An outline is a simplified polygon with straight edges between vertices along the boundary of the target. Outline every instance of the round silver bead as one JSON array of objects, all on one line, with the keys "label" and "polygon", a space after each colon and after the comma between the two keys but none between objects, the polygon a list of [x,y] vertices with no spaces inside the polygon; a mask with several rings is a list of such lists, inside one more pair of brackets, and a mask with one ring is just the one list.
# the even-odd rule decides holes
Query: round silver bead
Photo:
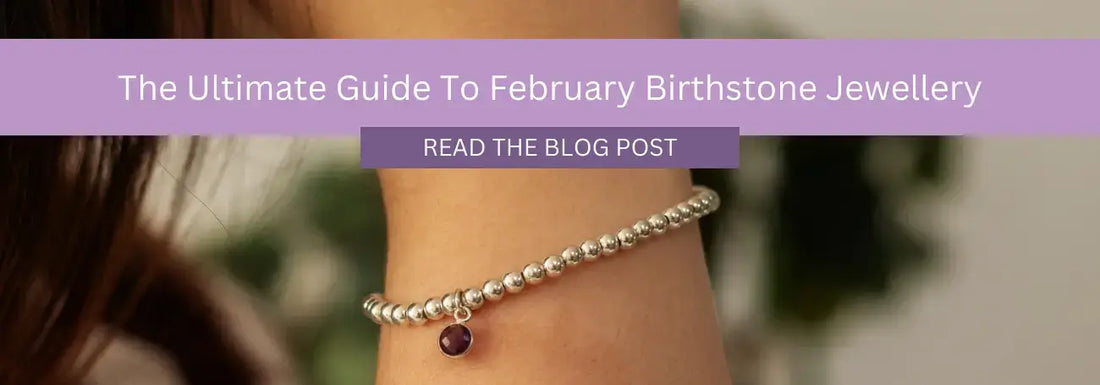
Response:
[{"label": "round silver bead", "polygon": [[651,235],[664,233],[668,229],[669,225],[669,219],[665,215],[659,214],[651,215],[647,220],[651,228]]},{"label": "round silver bead", "polygon": [[365,315],[374,322],[381,324],[382,322],[381,317],[380,319],[382,305],[384,305],[384,301],[380,297],[376,296],[373,296],[366,302],[363,310]]},{"label": "round silver bead", "polygon": [[383,323],[390,324],[394,322],[392,318],[392,310],[397,305],[390,303],[386,303],[381,306],[380,314],[380,318]]},{"label": "round silver bead", "polygon": [[624,249],[628,249],[633,247],[638,241],[638,237],[636,231],[632,228],[623,228],[617,233],[617,237],[620,248]]},{"label": "round silver bead", "polygon": [[652,228],[649,222],[645,220],[640,220],[634,224],[632,228],[636,235],[637,240],[645,239],[650,235]]},{"label": "round silver bead", "polygon": [[677,208],[671,208],[664,211],[664,215],[668,221],[668,227],[672,229],[678,228],[681,224],[682,220],[681,213]]},{"label": "round silver bead", "polygon": [[542,265],[537,263],[530,263],[522,268],[522,274],[524,279],[526,283],[536,284],[540,283],[543,279],[545,277],[546,273]]},{"label": "round silver bead", "polygon": [[609,234],[605,234],[597,238],[601,248],[601,253],[604,255],[609,255],[613,254],[618,251],[619,247],[619,242],[618,238],[614,235]]},{"label": "round silver bead", "polygon": [[599,242],[590,240],[584,242],[580,245],[580,249],[582,252],[583,258],[588,261],[594,261],[598,259],[601,253],[601,246]]},{"label": "round silver bead", "polygon": [[391,318],[394,324],[399,325],[404,325],[408,323],[407,312],[408,309],[406,305],[396,305],[392,310]]},{"label": "round silver bead", "polygon": [[424,308],[421,304],[415,303],[408,307],[407,314],[407,318],[409,323],[413,325],[424,325],[427,321]]},{"label": "round silver bead", "polygon": [[686,202],[685,203],[681,203],[676,206],[676,210],[680,212],[681,219],[681,223],[687,223],[695,218],[694,208]]},{"label": "round silver bead", "polygon": [[375,306],[377,302],[376,298],[372,296],[368,296],[370,297],[365,298],[362,304],[362,312],[364,316],[370,317],[371,312],[371,308]]},{"label": "round silver bead", "polygon": [[374,303],[370,308],[369,316],[371,320],[377,323],[382,324],[383,320],[381,316],[384,303],[379,300]]},{"label": "round silver bead", "polygon": [[438,320],[444,317],[444,309],[441,300],[438,298],[433,297],[425,301],[424,308],[424,312],[427,319],[434,320]]},{"label": "round silver bead", "polygon": [[699,202],[703,205],[703,210],[702,212],[704,215],[713,212],[713,203],[710,198],[705,195],[700,195]]},{"label": "round silver bead", "polygon": [[490,301],[498,301],[502,299],[506,291],[504,284],[499,280],[492,279],[485,282],[482,288],[482,293],[484,298]]},{"label": "round silver bead", "polygon": [[564,271],[566,266],[566,261],[560,256],[555,255],[547,257],[542,264],[547,276],[552,277],[556,277],[561,275]]},{"label": "round silver bead", "polygon": [[450,293],[443,296],[441,302],[445,313],[450,314],[454,312],[458,309],[461,299],[457,297],[455,293]]},{"label": "round silver bead", "polygon": [[694,197],[689,199],[688,203],[692,208],[696,217],[700,217],[704,215],[709,211],[707,205],[703,203],[703,198],[699,197]]},{"label": "round silver bead", "polygon": [[584,252],[579,248],[575,246],[570,246],[563,250],[562,255],[563,260],[569,265],[575,265],[581,262],[584,256]]},{"label": "round silver bead", "polygon": [[708,208],[709,206],[709,211],[713,211],[718,209],[720,205],[721,200],[717,193],[712,190],[707,189],[703,194],[704,198],[709,201]]},{"label": "round silver bead", "polygon": [[521,273],[515,272],[509,272],[503,276],[502,281],[508,293],[519,293],[524,289],[525,283],[524,279]]},{"label": "round silver bead", "polygon": [[476,288],[471,288],[466,290],[463,294],[463,301],[466,306],[471,310],[481,308],[484,302],[484,298],[483,294],[481,290]]}]

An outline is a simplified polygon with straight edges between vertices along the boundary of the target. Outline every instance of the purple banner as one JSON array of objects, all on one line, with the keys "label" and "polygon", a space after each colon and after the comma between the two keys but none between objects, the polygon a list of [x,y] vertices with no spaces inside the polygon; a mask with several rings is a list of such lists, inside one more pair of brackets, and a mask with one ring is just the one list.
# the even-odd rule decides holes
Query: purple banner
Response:
[{"label": "purple banner", "polygon": [[1094,133],[1099,132],[1100,40],[382,40],[0,40],[0,106],[0,129],[3,134],[262,134],[355,135],[362,126],[455,127],[740,126],[743,135],[929,135]]},{"label": "purple banner", "polygon": [[361,165],[365,168],[737,168],[739,159],[739,137],[737,128],[709,127],[468,127],[363,127],[361,131]]}]

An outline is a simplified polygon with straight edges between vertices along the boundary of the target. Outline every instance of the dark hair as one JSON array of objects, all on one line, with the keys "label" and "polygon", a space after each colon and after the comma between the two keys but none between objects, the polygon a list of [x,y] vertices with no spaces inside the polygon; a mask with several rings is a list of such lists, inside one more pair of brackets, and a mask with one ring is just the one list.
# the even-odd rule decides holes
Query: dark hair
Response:
[{"label": "dark hair", "polygon": [[314,32],[307,16],[311,13],[309,1],[237,0],[4,0],[0,5],[0,38],[102,38],[117,39],[255,37],[308,37]]},{"label": "dark hair", "polygon": [[[196,271],[177,257],[167,237],[142,221],[142,200],[162,142],[157,137],[8,137],[0,139],[0,277],[0,385],[68,385],[80,383],[109,339],[95,338],[100,331],[129,334],[165,351],[188,383],[246,385],[258,383],[258,373],[229,335]],[[0,3],[0,38],[191,38],[232,36],[240,2],[204,0],[6,0]],[[264,3],[253,0],[248,4],[272,21],[277,21]]]},{"label": "dark hair", "polygon": [[165,237],[152,231],[140,216],[141,203],[161,141],[151,137],[22,137],[0,139],[0,157],[6,165],[0,168],[0,216],[0,342],[0,384],[78,384],[109,339],[93,339],[93,331],[122,332],[145,341],[167,353],[189,384],[256,384],[256,371],[229,337],[196,272],[180,260]]}]

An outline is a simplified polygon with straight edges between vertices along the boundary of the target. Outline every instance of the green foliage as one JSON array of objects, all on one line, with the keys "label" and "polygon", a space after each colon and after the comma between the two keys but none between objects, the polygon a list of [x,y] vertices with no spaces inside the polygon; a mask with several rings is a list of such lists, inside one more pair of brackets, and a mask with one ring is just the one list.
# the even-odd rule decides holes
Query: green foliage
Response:
[{"label": "green foliage", "polygon": [[381,289],[385,256],[386,226],[379,185],[374,170],[362,170],[353,165],[339,165],[332,168],[309,174],[298,195],[298,200],[304,209],[306,222],[318,231],[354,269],[355,275],[361,279],[354,281],[356,292],[364,293]]},{"label": "green foliage", "polygon": [[[948,140],[944,138],[905,138],[903,145],[912,148],[916,156],[913,170],[901,180],[902,186],[874,186],[866,175],[868,153],[877,143],[866,137],[829,138],[785,138],[779,140],[781,169],[773,207],[767,217],[769,249],[766,259],[766,286],[763,291],[764,310],[773,324],[812,334],[822,332],[845,306],[859,300],[886,298],[895,291],[902,276],[931,259],[929,240],[920,239],[900,221],[892,194],[941,184],[946,177]],[[741,22],[733,23],[715,18],[720,17],[689,6],[681,10],[681,34],[686,37],[776,39],[796,38],[798,34],[759,7],[744,4],[740,8]],[[708,265],[713,265],[716,258],[735,257],[722,255],[714,247],[716,238],[733,233],[734,228],[718,228],[719,223],[728,224],[729,213],[737,208],[736,175],[712,170],[695,170],[692,175],[697,182],[714,186],[726,203],[725,216],[703,222],[703,235],[708,251]]]},{"label": "green foliage", "polygon": [[304,222],[316,230],[333,248],[342,265],[350,268],[351,274],[346,277],[345,298],[338,298],[328,315],[317,322],[308,338],[301,338],[298,343],[299,357],[311,379],[310,383],[323,385],[364,384],[373,383],[379,329],[363,318],[358,305],[363,294],[382,290],[385,259],[385,221],[377,178],[372,170],[363,170],[354,165],[340,165],[309,174],[295,199],[304,211]]},{"label": "green foliage", "polygon": [[206,256],[222,266],[230,275],[256,293],[270,297],[274,290],[275,281],[285,261],[284,251],[285,247],[279,235],[269,227],[260,227],[249,232],[222,248],[216,248],[205,253]]},{"label": "green foliage", "polygon": [[307,174],[290,200],[276,210],[278,214],[224,246],[211,249],[206,254],[246,288],[264,298],[275,301],[282,295],[279,278],[295,274],[287,260],[291,258],[290,242],[304,230],[319,235],[333,252],[331,256],[342,269],[338,295],[321,314],[303,319],[295,319],[287,337],[304,383],[322,385],[361,385],[373,383],[379,329],[361,316],[358,304],[365,293],[380,290],[382,286],[385,249],[385,223],[377,180],[372,170],[363,170],[351,164],[341,164],[323,168]]},{"label": "green foliage", "polygon": [[902,275],[932,258],[929,241],[921,238],[903,222],[894,198],[922,185],[942,183],[946,138],[903,139],[902,145],[911,147],[917,155],[913,168],[897,181],[902,186],[883,186],[872,183],[867,173],[870,149],[881,143],[867,137],[822,137],[818,138],[785,138],[780,141],[781,176],[775,194],[775,206],[769,221],[770,256],[767,260],[767,286],[765,302],[770,318],[781,326],[793,326],[810,333],[821,331],[846,305],[862,299],[882,299],[895,292]]}]

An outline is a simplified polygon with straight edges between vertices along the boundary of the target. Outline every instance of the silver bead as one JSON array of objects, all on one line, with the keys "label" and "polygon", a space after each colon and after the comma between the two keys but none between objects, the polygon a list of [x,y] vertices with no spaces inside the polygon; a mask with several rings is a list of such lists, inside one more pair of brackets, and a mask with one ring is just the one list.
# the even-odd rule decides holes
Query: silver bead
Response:
[{"label": "silver bead", "polygon": [[688,223],[695,218],[695,214],[694,210],[692,206],[685,202],[686,203],[681,203],[676,206],[676,210],[680,212],[681,219],[681,223],[684,224]]},{"label": "silver bead", "polygon": [[377,304],[377,299],[373,296],[369,296],[365,298],[362,304],[362,311],[363,315],[369,318],[371,313],[371,308]]},{"label": "silver bead", "polygon": [[378,296],[373,296],[367,301],[363,310],[365,315],[375,323],[382,324],[383,322],[381,318],[381,307],[385,304],[383,299]]},{"label": "silver bead", "polygon": [[631,228],[623,228],[617,233],[617,237],[620,248],[624,249],[628,249],[633,247],[636,243],[638,239],[637,233]]},{"label": "silver bead", "polygon": [[703,207],[703,215],[713,212],[713,202],[709,197],[705,195],[701,195],[699,199]]},{"label": "silver bead", "polygon": [[564,271],[566,266],[566,261],[560,256],[555,255],[547,257],[542,264],[547,276],[552,277],[556,277],[561,275]]},{"label": "silver bead", "polygon": [[692,208],[696,217],[700,217],[704,215],[709,211],[707,205],[703,203],[703,198],[699,197],[694,197],[689,199],[688,203]]},{"label": "silver bead", "polygon": [[444,317],[444,311],[442,303],[440,299],[434,297],[427,300],[424,305],[424,310],[426,318],[433,320],[438,320]]},{"label": "silver bead", "polygon": [[505,293],[505,286],[500,280],[492,279],[485,282],[482,288],[483,297],[491,301],[498,301],[502,299]]},{"label": "silver bead", "polygon": [[583,242],[580,246],[580,250],[581,250],[585,260],[590,261],[594,261],[598,259],[601,253],[601,247],[599,242],[590,240]]},{"label": "silver bead", "polygon": [[389,324],[393,323],[392,315],[392,311],[395,306],[395,304],[390,303],[386,303],[381,306],[380,314],[380,318],[383,323]]},{"label": "silver bead", "polygon": [[618,238],[614,235],[609,234],[605,234],[597,238],[601,248],[601,253],[604,255],[610,255],[615,253],[619,248],[619,243]]},{"label": "silver bead", "polygon": [[530,263],[522,268],[522,274],[524,279],[526,283],[536,284],[540,283],[543,279],[545,277],[546,273],[542,265],[537,263]]},{"label": "silver bead", "polygon": [[396,305],[392,310],[391,318],[394,324],[399,325],[404,325],[408,323],[407,312],[408,308],[404,305]]},{"label": "silver bead", "polygon": [[679,210],[675,208],[672,208],[665,210],[664,215],[667,219],[669,228],[674,229],[678,228],[681,224],[682,220],[681,214]]},{"label": "silver bead", "polygon": [[513,272],[509,272],[503,276],[503,280],[502,281],[508,293],[516,293],[520,292],[524,289],[525,283],[524,279],[521,273]]},{"label": "silver bead", "polygon": [[466,290],[463,294],[463,301],[466,306],[471,310],[480,308],[484,302],[484,297],[481,289],[471,288]]},{"label": "silver bead", "polygon": [[410,324],[415,325],[421,325],[426,324],[427,320],[424,307],[417,303],[413,303],[415,304],[410,305],[407,311],[407,318]]},{"label": "silver bead", "polygon": [[707,189],[702,195],[709,201],[708,210],[712,212],[716,210],[720,207],[721,200],[717,193],[712,190]]},{"label": "silver bead", "polygon": [[562,255],[563,260],[569,265],[575,265],[581,262],[583,259],[584,254],[581,249],[575,246],[570,246],[563,250]]},{"label": "silver bead", "polygon": [[637,240],[645,239],[650,235],[652,227],[648,221],[644,220],[640,220],[631,227],[637,236]]},{"label": "silver bead", "polygon": [[647,221],[651,227],[651,234],[661,234],[665,232],[669,226],[669,219],[664,215],[660,214],[656,214],[649,217]]},{"label": "silver bead", "polygon": [[380,324],[384,323],[384,322],[381,316],[382,314],[382,308],[384,304],[381,300],[376,301],[370,309],[369,318],[376,323]]},{"label": "silver bead", "polygon": [[444,310],[446,314],[451,314],[457,310],[460,303],[460,298],[457,297],[455,293],[450,293],[443,296],[441,302]]}]

